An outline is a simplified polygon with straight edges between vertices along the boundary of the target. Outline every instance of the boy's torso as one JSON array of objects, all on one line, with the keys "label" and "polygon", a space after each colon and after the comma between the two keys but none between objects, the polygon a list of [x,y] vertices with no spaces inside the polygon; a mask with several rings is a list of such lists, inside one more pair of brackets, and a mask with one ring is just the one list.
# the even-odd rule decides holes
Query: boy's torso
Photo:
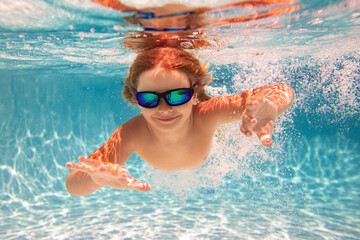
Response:
[{"label": "boy's torso", "polygon": [[[186,138],[186,140],[173,144],[166,142],[157,141],[148,131],[137,131],[140,136],[138,137],[139,141],[135,150],[138,155],[154,167],[166,171],[175,171],[189,169],[196,169],[203,165],[207,158],[210,151],[215,128],[208,126],[198,115],[194,120],[191,130]],[[146,126],[142,126],[142,128],[146,128]]]}]

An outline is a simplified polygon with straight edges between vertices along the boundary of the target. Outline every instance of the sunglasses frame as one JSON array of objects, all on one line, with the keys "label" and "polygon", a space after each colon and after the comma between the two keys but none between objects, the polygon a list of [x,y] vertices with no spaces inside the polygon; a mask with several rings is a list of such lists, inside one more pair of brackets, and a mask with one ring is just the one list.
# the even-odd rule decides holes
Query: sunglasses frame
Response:
[{"label": "sunglasses frame", "polygon": [[[177,106],[182,105],[190,101],[194,95],[195,91],[194,92],[194,88],[190,87],[191,88],[179,88],[166,91],[162,93],[158,93],[149,91],[136,92],[136,98],[139,105],[145,108],[155,108],[158,106],[161,99],[162,98],[164,99],[166,103],[170,106]],[[190,90],[191,92],[191,97],[186,101],[179,104],[173,104],[169,103],[169,102],[166,96],[170,93],[178,90]],[[148,93],[155,94],[158,98],[156,105],[154,106],[148,107],[150,106],[145,106],[141,104],[140,103],[138,99],[138,94],[142,94],[140,93]]]}]

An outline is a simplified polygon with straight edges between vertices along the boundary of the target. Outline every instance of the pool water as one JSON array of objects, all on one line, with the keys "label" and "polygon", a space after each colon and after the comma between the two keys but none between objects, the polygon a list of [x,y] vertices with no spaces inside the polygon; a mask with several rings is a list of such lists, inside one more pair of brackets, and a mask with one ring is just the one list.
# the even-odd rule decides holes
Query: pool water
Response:
[{"label": "pool water", "polygon": [[[212,151],[207,163],[198,170],[168,173],[154,169],[134,154],[125,165],[134,177],[150,183],[153,189],[148,193],[103,188],[86,197],[75,197],[68,194],[64,185],[68,172],[65,163],[76,161],[80,154],[88,155],[105,142],[112,132],[125,121],[139,113],[138,109],[124,102],[121,96],[124,76],[136,54],[120,45],[128,31],[139,27],[126,25],[120,20],[121,14],[98,6],[88,1],[0,0],[0,156],[0,239],[360,239],[360,50],[360,1],[298,1],[302,8],[295,12],[259,20],[218,27],[207,27],[209,39],[216,39],[218,46],[191,51],[202,60],[207,62],[214,79],[207,90],[212,96],[231,94],[277,82],[286,82],[296,91],[296,99],[291,109],[277,120],[274,132],[274,147],[265,150],[256,137],[246,138],[240,132],[238,122],[222,126],[215,136]],[[237,11],[220,13],[222,17]],[[280,24],[277,28],[263,27]],[[195,1],[182,1],[188,5]],[[137,3],[147,5],[146,0]]]}]

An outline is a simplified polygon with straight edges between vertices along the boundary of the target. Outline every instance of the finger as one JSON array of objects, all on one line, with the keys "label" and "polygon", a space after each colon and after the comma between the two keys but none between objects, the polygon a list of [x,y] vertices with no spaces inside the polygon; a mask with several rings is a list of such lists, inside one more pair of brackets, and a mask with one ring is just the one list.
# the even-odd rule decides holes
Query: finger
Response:
[{"label": "finger", "polygon": [[101,164],[97,169],[102,172],[107,172],[115,176],[118,175],[119,175],[119,170],[120,172],[121,166],[119,164],[115,164],[110,162],[103,164]]},{"label": "finger", "polygon": [[66,163],[66,167],[67,167],[71,169],[80,171],[89,173],[93,171],[91,167],[90,167],[85,164],[81,163]]},{"label": "finger", "polygon": [[70,162],[66,163],[65,165],[67,168],[71,168],[72,169],[73,168],[75,163],[68,163]]},{"label": "finger", "polygon": [[254,98],[254,101],[252,102],[256,103],[260,103],[264,101],[264,98],[268,90],[269,86],[267,84],[265,85],[259,89],[259,90],[256,94]]},{"label": "finger", "polygon": [[252,122],[250,121],[254,118],[253,117],[249,115],[249,111],[247,111],[243,113],[242,117],[242,121],[247,123]]},{"label": "finger", "polygon": [[265,124],[267,125],[264,126],[258,131],[256,133],[259,138],[260,142],[266,147],[271,147],[273,142],[271,136],[273,129],[274,125],[274,121],[270,120]]},{"label": "finger", "polygon": [[131,177],[131,179],[128,186],[129,188],[130,189],[131,189],[143,192],[147,192],[151,190],[151,188],[150,184],[143,182],[142,182]]},{"label": "finger", "polygon": [[256,122],[258,122],[256,118],[248,114],[250,113],[247,111],[242,115],[242,122],[247,125],[249,125],[249,128],[254,128],[252,127],[258,123]]},{"label": "finger", "polygon": [[247,111],[249,112],[253,112],[255,109],[256,111],[256,109],[260,103],[259,100],[255,100],[255,99],[251,101],[245,105]]},{"label": "finger", "polygon": [[130,177],[131,178],[132,178],[129,173],[127,169],[125,167],[121,166],[120,165],[117,173],[119,177],[120,176],[122,178],[126,178],[126,179]]},{"label": "finger", "polygon": [[272,146],[272,142],[273,142],[271,138],[271,135],[267,134],[264,134],[259,137],[261,143],[266,147],[270,147]]},{"label": "finger", "polygon": [[264,86],[260,88],[258,93],[256,95],[254,99],[254,100],[258,100],[260,103],[264,98],[266,93],[267,93],[269,86],[270,85],[265,84]]},{"label": "finger", "polygon": [[251,131],[246,127],[247,126],[242,123],[240,127],[240,131],[245,135],[248,137],[251,137],[253,135],[252,131]]},{"label": "finger", "polygon": [[108,163],[107,165],[109,166],[110,170],[111,171],[113,175],[117,175],[123,178],[125,178],[129,177],[128,170],[124,167],[123,166],[118,164]]},{"label": "finger", "polygon": [[98,166],[102,164],[99,161],[99,160],[94,159],[85,157],[86,156],[80,156],[79,159],[80,162],[84,163],[93,167],[94,168],[100,167]]},{"label": "finger", "polygon": [[247,136],[251,136],[255,126],[256,126],[257,122],[257,119],[249,116],[250,115],[244,114],[243,113],[241,126],[240,130]]},{"label": "finger", "polygon": [[259,105],[264,102],[264,98],[266,93],[267,93],[269,86],[267,84],[260,88],[259,88],[257,92],[253,98],[250,99],[253,99],[249,101],[245,106],[247,110],[254,111],[258,106]]},{"label": "finger", "polygon": [[128,170],[124,167],[118,164],[116,164],[108,162],[108,163],[103,164],[98,167],[97,169],[102,172],[107,172],[113,175],[114,176],[118,176],[121,178],[127,179],[129,176]]},{"label": "finger", "polygon": [[66,163],[66,167],[68,168],[75,169],[76,168],[80,168],[81,167],[80,164],[82,163]]}]

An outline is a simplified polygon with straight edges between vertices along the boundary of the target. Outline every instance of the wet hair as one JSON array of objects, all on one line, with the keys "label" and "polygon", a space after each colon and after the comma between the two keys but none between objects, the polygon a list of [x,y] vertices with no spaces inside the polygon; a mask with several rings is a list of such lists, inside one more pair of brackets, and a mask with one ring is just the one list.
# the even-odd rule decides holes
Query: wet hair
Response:
[{"label": "wet hair", "polygon": [[124,40],[121,44],[125,47],[130,49],[138,53],[149,50],[153,48],[160,47],[171,47],[180,49],[184,50],[199,49],[207,47],[215,47],[214,43],[208,42],[206,32],[199,29],[195,32],[191,30],[162,32],[130,31],[125,36]]},{"label": "wet hair", "polygon": [[132,104],[138,104],[135,96],[139,77],[145,71],[159,67],[169,70],[177,70],[186,74],[189,80],[191,86],[193,86],[199,102],[208,101],[211,97],[206,94],[204,88],[211,80],[211,76],[208,74],[206,65],[202,63],[190,53],[181,49],[172,47],[156,47],[139,53],[130,68],[127,76],[124,81],[123,96],[126,101]]}]

